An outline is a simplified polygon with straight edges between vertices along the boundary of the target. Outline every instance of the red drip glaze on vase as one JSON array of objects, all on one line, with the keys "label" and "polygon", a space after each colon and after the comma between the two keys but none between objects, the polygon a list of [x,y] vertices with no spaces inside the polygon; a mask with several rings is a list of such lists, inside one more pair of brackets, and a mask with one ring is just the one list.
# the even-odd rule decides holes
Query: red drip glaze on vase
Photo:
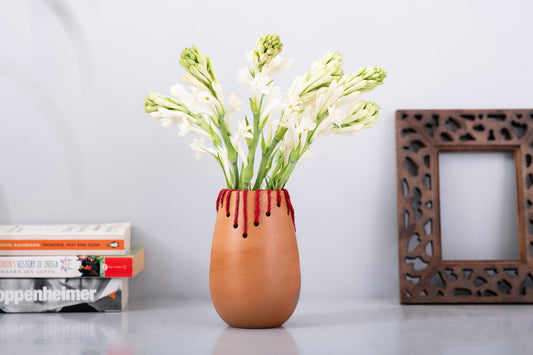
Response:
[{"label": "red drip glaze on vase", "polygon": [[216,205],[216,211],[218,212],[221,199],[226,190],[224,189],[220,191],[217,198]]},{"label": "red drip glaze on vase", "polygon": [[[235,190],[236,192],[236,201],[235,206],[234,221],[233,225],[235,229],[236,228],[238,227],[238,222],[239,206],[240,192],[239,190]],[[246,210],[246,201],[243,202],[244,206],[243,206]]]},{"label": "red drip glaze on vase", "polygon": [[[243,237],[246,238],[247,236],[247,196],[248,190],[244,190],[243,193]],[[257,204],[256,206],[255,205],[256,209],[258,208]],[[238,199],[237,202],[238,204]]]},{"label": "red drip glaze on vase", "polygon": [[220,207],[223,207],[224,205],[224,199],[226,194],[228,190],[227,189],[223,189],[225,190],[221,190],[223,191],[220,202]]},{"label": "red drip glaze on vase", "polygon": [[228,217],[230,216],[229,207],[230,207],[229,204],[230,199],[232,191],[233,190],[225,190],[227,191],[226,208],[226,216]]},{"label": "red drip glaze on vase", "polygon": [[[247,204],[248,198],[248,190],[242,190],[224,189],[219,192],[217,199],[216,206],[217,211],[225,205],[226,213],[227,218],[231,216],[230,209],[230,201],[232,193],[235,192],[235,202],[233,220],[233,228],[239,228],[239,213],[240,205],[242,204],[243,224],[243,237],[248,237],[248,216],[249,216]],[[286,189],[276,190],[266,190],[267,193],[267,208],[266,213],[267,217],[271,215],[272,211],[271,192],[276,191],[276,207],[282,207],[282,194],[284,198],[287,210],[287,214],[291,216],[293,225],[295,228],[295,220],[294,211],[289,193]],[[261,207],[261,200],[260,202],[261,191],[266,191],[264,190],[255,190],[254,203],[254,218],[253,223],[256,228],[259,224],[259,219]],[[240,198],[241,190],[242,192],[242,202]]]},{"label": "red drip glaze on vase", "polygon": [[294,226],[295,224],[295,220],[294,211],[290,198],[288,191],[284,189],[284,192],[287,204],[287,209],[288,207],[287,213],[291,215]]},{"label": "red drip glaze on vase", "polygon": [[267,190],[268,206],[266,215],[269,216],[271,215],[271,190]]},{"label": "red drip glaze on vase", "polygon": [[259,224],[260,206],[260,190],[256,190],[255,199],[255,211],[254,226],[258,226]]}]

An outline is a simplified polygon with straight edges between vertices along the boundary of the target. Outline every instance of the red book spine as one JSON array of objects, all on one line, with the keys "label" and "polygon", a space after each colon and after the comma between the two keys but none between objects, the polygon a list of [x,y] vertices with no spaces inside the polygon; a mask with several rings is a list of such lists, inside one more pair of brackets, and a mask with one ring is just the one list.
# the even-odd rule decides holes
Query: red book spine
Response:
[{"label": "red book spine", "polygon": [[129,278],[133,276],[133,257],[105,257],[104,262],[104,277],[108,278],[109,277],[124,277]]}]

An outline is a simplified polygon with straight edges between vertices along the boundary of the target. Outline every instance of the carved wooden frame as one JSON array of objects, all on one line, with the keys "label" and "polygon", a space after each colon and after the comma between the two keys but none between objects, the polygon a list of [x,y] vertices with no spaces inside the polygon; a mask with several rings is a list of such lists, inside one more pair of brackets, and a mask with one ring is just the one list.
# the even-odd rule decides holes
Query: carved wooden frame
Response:
[{"label": "carved wooden frame", "polygon": [[[533,110],[528,109],[508,110],[397,110],[396,116],[397,190],[399,245],[400,303],[405,304],[448,303],[533,303],[533,187]],[[514,153],[517,196],[517,218],[519,245],[519,260],[475,261],[443,261],[441,257],[441,241],[438,168],[438,153],[443,151],[467,151],[510,152]]]}]

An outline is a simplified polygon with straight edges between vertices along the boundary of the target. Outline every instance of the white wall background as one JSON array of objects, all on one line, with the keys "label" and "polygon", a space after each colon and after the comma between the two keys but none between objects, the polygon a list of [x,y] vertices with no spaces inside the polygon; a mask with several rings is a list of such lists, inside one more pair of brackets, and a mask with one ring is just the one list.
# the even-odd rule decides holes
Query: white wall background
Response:
[{"label": "white wall background", "polygon": [[376,127],[357,136],[326,139],[315,144],[315,157],[297,168],[288,185],[295,205],[302,270],[302,297],[329,295],[397,298],[397,255],[394,111],[400,108],[524,108],[533,106],[533,22],[531,16],[533,5],[514,1],[302,1],[161,1],[109,0],[79,1],[43,1],[2,1],[0,7],[0,223],[39,223],[132,221],[134,225],[134,244],[148,248],[146,271],[132,283],[133,298],[157,295],[207,298],[210,245],[215,216],[214,203],[224,178],[213,160],[196,161],[189,147],[190,136],[179,141],[176,130],[163,130],[143,112],[142,102],[147,91],[165,92],[184,71],[178,65],[179,52],[194,43],[213,59],[225,90],[243,92],[236,80],[237,70],[246,64],[243,53],[253,47],[257,38],[269,32],[279,33],[285,45],[284,55],[295,59],[293,70],[280,76],[285,87],[293,76],[304,73],[312,62],[328,50],[342,51],[347,73],[362,66],[379,65],[389,73],[386,84],[365,97],[382,105],[382,114]]}]

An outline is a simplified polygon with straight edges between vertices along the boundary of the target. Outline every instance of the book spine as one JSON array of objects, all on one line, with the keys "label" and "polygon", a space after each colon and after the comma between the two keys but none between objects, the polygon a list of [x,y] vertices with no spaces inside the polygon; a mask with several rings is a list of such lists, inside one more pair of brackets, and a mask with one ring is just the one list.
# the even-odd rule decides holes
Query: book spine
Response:
[{"label": "book spine", "polygon": [[24,257],[0,257],[0,278],[58,278],[97,277],[108,278],[113,277],[130,278],[134,276],[134,256],[121,256],[115,257],[103,256],[26,256]]},{"label": "book spine", "polygon": [[87,225],[0,225],[0,255],[74,255],[85,254],[124,255],[130,249],[131,239],[131,223],[119,223],[117,224]]},{"label": "book spine", "polygon": [[124,310],[127,304],[128,291],[127,286],[127,279],[116,278],[88,279],[73,278],[59,279],[0,279],[0,312],[8,313],[35,312],[91,311],[96,312],[119,311]]},{"label": "book spine", "polygon": [[32,251],[16,250],[0,250],[0,256],[12,257],[19,256],[26,256],[30,255],[35,256],[66,256],[89,255],[110,255],[123,256],[127,254],[127,250],[97,250],[75,249],[70,250],[36,250]]},{"label": "book spine", "polygon": [[131,223],[118,223],[114,224],[88,225],[81,224],[77,225],[73,224],[43,225],[0,225],[0,239],[16,240],[25,239],[115,239],[124,239],[126,235],[130,232],[131,227]]},{"label": "book spine", "polygon": [[121,277],[130,278],[134,276],[134,272],[133,267],[134,265],[133,258],[109,257],[105,257],[101,266],[100,273],[102,277]]},{"label": "book spine", "polygon": [[124,240],[116,239],[106,239],[76,240],[48,239],[45,240],[37,239],[13,240],[7,239],[0,239],[0,251],[22,251],[26,252],[31,251],[52,251],[75,250],[96,250],[100,251],[117,250],[125,250],[125,245]]}]

